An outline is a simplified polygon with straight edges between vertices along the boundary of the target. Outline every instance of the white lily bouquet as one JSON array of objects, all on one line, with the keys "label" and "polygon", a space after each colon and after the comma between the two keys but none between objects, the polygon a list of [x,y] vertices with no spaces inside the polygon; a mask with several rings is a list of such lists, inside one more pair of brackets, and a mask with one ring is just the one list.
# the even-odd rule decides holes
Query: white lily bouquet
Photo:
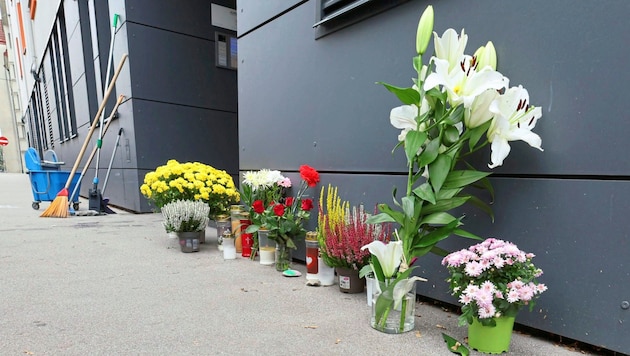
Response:
[{"label": "white lily bouquet", "polygon": [[493,196],[493,189],[487,177],[491,172],[478,171],[468,159],[471,154],[489,145],[491,149],[489,168],[500,167],[510,151],[510,141],[521,140],[542,151],[540,137],[532,131],[542,114],[541,108],[530,105],[528,91],[521,86],[510,87],[509,79],[496,70],[496,53],[492,41],[481,47],[471,56],[464,53],[468,38],[463,29],[459,36],[454,29],[447,29],[441,37],[433,32],[435,53],[424,66],[422,57],[428,46],[433,28],[433,8],[428,5],[418,24],[416,43],[417,56],[412,59],[418,76],[411,87],[403,88],[384,83],[379,83],[398,97],[404,105],[391,109],[390,123],[399,130],[397,147],[403,147],[407,160],[408,177],[405,195],[399,200],[394,189],[393,198],[395,207],[384,204],[377,205],[381,213],[372,217],[370,223],[394,222],[400,225],[398,234],[403,247],[404,260],[409,261],[431,252],[444,256],[449,253],[435,245],[452,235],[478,239],[482,238],[461,228],[465,215],[455,217],[448,212],[470,202],[492,216],[492,210],[489,205],[466,188],[472,186],[484,188]]},{"label": "white lily bouquet", "polygon": [[414,316],[415,308],[415,282],[427,280],[416,276],[410,276],[413,268],[408,268],[409,264],[404,259],[402,241],[391,241],[387,244],[381,241],[376,240],[362,247],[361,250],[368,249],[371,254],[370,266],[377,283],[374,286],[374,299],[372,305],[372,327],[380,331],[390,333],[400,333],[412,330],[415,324]]}]

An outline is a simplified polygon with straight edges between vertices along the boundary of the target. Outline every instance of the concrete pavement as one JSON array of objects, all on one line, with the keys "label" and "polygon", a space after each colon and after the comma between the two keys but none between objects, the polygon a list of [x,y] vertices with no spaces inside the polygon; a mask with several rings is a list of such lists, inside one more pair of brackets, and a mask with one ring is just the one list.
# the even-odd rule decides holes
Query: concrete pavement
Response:
[{"label": "concrete pavement", "polygon": [[[387,335],[374,330],[369,325],[370,311],[364,294],[342,294],[337,287],[306,287],[304,264],[293,267],[304,274],[298,278],[285,278],[273,268],[242,258],[225,262],[217,249],[214,229],[207,229],[207,242],[198,253],[183,254],[173,240],[166,237],[159,214],[134,214],[117,210],[118,214],[99,216],[71,216],[64,219],[38,217],[50,202],[43,202],[39,212],[31,208],[32,198],[28,175],[0,173],[0,355],[316,355],[451,355],[442,339],[442,331],[462,341],[466,335],[466,328],[457,326],[457,316],[427,303],[417,304],[415,331],[400,335]],[[510,355],[587,355],[551,341],[516,332],[513,336]],[[82,201],[81,210],[87,209],[87,201]]]}]

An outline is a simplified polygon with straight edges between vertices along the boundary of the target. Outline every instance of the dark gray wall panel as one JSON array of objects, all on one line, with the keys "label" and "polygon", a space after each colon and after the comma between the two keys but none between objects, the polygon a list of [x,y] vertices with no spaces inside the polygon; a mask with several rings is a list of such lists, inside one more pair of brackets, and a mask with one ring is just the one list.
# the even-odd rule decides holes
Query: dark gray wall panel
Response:
[{"label": "dark gray wall panel", "polygon": [[268,0],[264,1],[254,0],[237,0],[237,9],[238,19],[237,26],[239,36],[249,31],[283,12],[305,0]]},{"label": "dark gray wall panel", "polygon": [[[630,130],[620,96],[630,75],[621,61],[628,56],[625,19],[630,13],[630,3],[619,0],[588,2],[534,0],[526,3],[480,0],[473,9],[462,11],[460,1],[435,2],[435,31],[441,34],[447,27],[464,28],[469,36],[467,54],[491,39],[497,49],[499,70],[511,79],[511,84],[528,88],[532,104],[543,107],[543,117],[535,131],[541,135],[545,152],[536,151],[522,142],[512,143],[512,150],[503,167],[496,169],[495,224],[483,212],[467,207],[458,212],[466,214],[466,228],[483,236],[494,236],[514,241],[523,249],[537,254],[536,263],[546,271],[542,280],[550,286],[533,313],[521,312],[517,322],[627,354],[630,345],[626,339],[628,312],[620,307],[630,296],[627,256],[629,249],[624,214],[630,207],[629,167],[622,152],[628,151]],[[380,201],[390,202],[391,185],[404,186],[405,161],[402,151],[390,156],[399,131],[389,125],[389,111],[399,104],[396,98],[373,82],[383,81],[402,86],[410,85],[417,20],[428,2],[412,1],[319,39],[314,39],[315,0],[311,0],[239,38],[239,133],[242,170],[269,168],[295,173],[304,162],[322,171],[322,185],[337,184],[345,199],[370,205]],[[418,286],[418,293],[452,303],[456,302],[447,293],[446,274],[437,256],[428,256],[420,261],[422,274],[431,280]],[[471,241],[452,237],[443,246],[453,250],[470,245]],[[489,161],[489,149],[473,158],[473,163],[482,170]],[[241,1],[238,8],[244,13],[260,7],[252,1]],[[521,175],[538,175],[558,179],[524,179]]]},{"label": "dark gray wall panel", "polygon": [[210,40],[214,40],[214,28],[211,24],[211,3],[235,9],[235,0],[214,0],[210,1],[204,0],[168,1],[142,0],[126,0],[126,21],[133,22],[139,24],[144,24],[170,31]]},{"label": "dark gray wall panel", "polygon": [[[249,168],[268,155],[262,150],[255,150],[249,144],[259,134],[279,138],[278,126],[289,128],[297,134],[283,136],[285,145],[292,148],[287,156],[277,160],[286,166],[293,167],[301,156],[314,159],[323,167],[335,170],[358,170],[399,171],[404,169],[403,157],[393,161],[388,154],[395,143],[397,132],[389,124],[389,111],[398,104],[397,99],[373,82],[383,81],[402,86],[408,85],[414,73],[411,65],[417,21],[427,2],[412,1],[315,41],[312,26],[316,2],[312,0],[239,39],[240,54],[239,97],[243,104],[240,109],[242,148],[244,152],[255,151],[244,155],[242,165]],[[512,85],[522,84],[529,90],[532,103],[543,107],[544,115],[535,131],[543,138],[544,153],[537,152],[522,142],[513,142],[511,155],[497,173],[628,175],[629,171],[624,155],[612,153],[630,150],[630,126],[613,123],[626,116],[621,105],[610,104],[620,101],[623,86],[630,78],[621,61],[629,55],[624,20],[630,12],[630,3],[623,1],[583,2],[561,1],[549,2],[538,0],[526,4],[487,0],[477,2],[474,12],[462,11],[457,1],[442,1],[435,4],[435,30],[441,34],[446,28],[467,29],[469,54],[491,39],[497,48],[499,70],[509,77]],[[478,166],[483,167],[489,160],[489,151],[476,159]]]},{"label": "dark gray wall panel", "polygon": [[151,27],[126,22],[133,87],[133,97],[204,108],[236,112],[237,108],[236,87],[236,71],[215,67],[214,41],[184,35]]},{"label": "dark gray wall panel", "polygon": [[168,159],[176,159],[181,162],[190,161],[199,161],[213,166],[218,169],[223,169],[232,174],[238,174],[238,159],[234,159],[234,152],[237,152],[236,139],[236,129],[237,121],[236,114],[216,111],[150,102],[134,99],[134,119],[136,144],[138,164],[139,169],[153,169],[157,166],[165,164]]}]

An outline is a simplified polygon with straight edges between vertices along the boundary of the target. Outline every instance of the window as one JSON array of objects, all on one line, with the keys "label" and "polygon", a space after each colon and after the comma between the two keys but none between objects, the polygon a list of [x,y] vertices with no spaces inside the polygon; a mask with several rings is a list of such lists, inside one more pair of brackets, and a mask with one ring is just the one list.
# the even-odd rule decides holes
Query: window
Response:
[{"label": "window", "polygon": [[316,38],[319,38],[346,27],[406,2],[407,0],[317,0],[317,13],[316,22],[313,26],[316,30]]}]

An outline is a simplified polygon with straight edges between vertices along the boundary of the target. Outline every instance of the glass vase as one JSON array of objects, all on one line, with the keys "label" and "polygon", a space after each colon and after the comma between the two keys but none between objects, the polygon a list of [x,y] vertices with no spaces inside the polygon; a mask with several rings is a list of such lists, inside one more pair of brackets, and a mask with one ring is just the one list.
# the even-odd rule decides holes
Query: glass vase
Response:
[{"label": "glass vase", "polygon": [[[393,297],[393,288],[387,288],[391,284],[379,282],[375,279],[373,283],[373,294],[371,320],[371,326],[375,329],[382,332],[392,334],[398,334],[410,331],[415,328],[415,317],[416,287],[414,282],[410,290],[402,296],[401,300],[395,301]],[[404,280],[397,283],[405,283]]]},{"label": "glass vase", "polygon": [[292,265],[292,249],[288,247],[285,243],[278,242],[276,245],[275,254],[275,267],[277,271],[282,272],[286,270],[291,269]]}]

